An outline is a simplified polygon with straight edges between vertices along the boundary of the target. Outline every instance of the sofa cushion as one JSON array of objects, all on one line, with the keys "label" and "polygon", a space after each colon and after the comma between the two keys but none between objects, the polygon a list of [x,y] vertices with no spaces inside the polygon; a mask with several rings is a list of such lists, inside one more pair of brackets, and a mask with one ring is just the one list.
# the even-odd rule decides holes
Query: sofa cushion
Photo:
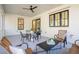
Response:
[{"label": "sofa cushion", "polygon": [[9,46],[12,53],[15,54],[25,54],[25,50],[14,46]]}]

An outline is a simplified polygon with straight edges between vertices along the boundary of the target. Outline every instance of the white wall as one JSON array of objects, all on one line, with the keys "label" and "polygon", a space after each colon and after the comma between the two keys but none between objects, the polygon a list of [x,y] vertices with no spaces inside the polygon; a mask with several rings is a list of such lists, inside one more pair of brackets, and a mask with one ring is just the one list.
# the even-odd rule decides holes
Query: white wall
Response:
[{"label": "white wall", "polygon": [[[42,35],[44,36],[53,37],[54,35],[55,34],[56,34],[58,30],[65,29],[69,31],[67,32],[70,32],[72,34],[78,34],[79,32],[79,25],[78,27],[79,23],[79,5],[74,5],[76,4],[72,5],[64,5],[50,10],[44,13],[38,15],[31,18],[32,20],[37,18],[41,18],[41,25]],[[69,9],[69,27],[49,27],[49,13],[54,12],[52,13],[57,12],[60,11],[58,10],[63,11],[65,9]],[[56,12],[56,10],[57,10],[57,11]]]},{"label": "white wall", "polygon": [[70,19],[69,18],[70,22],[69,31],[74,34],[79,34],[79,25],[78,27],[79,23],[79,5],[72,5],[70,9],[70,11],[69,15]]},{"label": "white wall", "polygon": [[[65,29],[69,31],[67,32],[70,32],[72,34],[79,34],[79,26],[78,28],[79,22],[79,5],[74,5],[76,4],[72,5],[64,5],[50,10],[38,15],[31,18],[30,18],[26,16],[21,16],[24,17],[25,21],[25,29],[23,30],[30,29],[31,29],[32,24],[32,20],[34,19],[41,18],[41,28],[43,37],[44,36],[51,37],[55,36],[53,35],[56,34],[58,30]],[[62,11],[65,9],[69,9],[69,27],[49,27],[49,13],[54,12],[52,13],[56,12],[59,12],[59,10]],[[19,31],[17,29],[17,18],[21,15],[7,14],[5,16],[5,23],[6,35],[14,35],[19,34]]]},{"label": "white wall", "polygon": [[0,15],[0,40],[2,37],[2,15]]},{"label": "white wall", "polygon": [[4,10],[1,4],[0,7],[0,40],[4,34],[3,35],[4,30],[3,23],[4,19],[3,18],[4,14]]},{"label": "white wall", "polygon": [[31,21],[29,17],[25,16],[18,15],[12,14],[5,14],[5,27],[6,35],[15,35],[19,34],[19,31],[17,27],[18,23],[17,24],[18,20],[18,17],[23,17],[24,19],[24,30],[23,30],[24,32],[27,28],[28,30],[31,29]]}]

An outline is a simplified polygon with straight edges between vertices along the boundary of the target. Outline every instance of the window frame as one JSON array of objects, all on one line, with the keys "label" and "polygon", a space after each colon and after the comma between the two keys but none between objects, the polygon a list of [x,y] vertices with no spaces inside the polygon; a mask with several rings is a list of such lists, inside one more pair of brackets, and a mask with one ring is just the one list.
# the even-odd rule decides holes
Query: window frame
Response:
[{"label": "window frame", "polygon": [[[69,27],[69,10],[65,10],[63,11],[52,14],[49,15],[49,27],[65,27]],[[63,12],[67,12],[67,25],[62,26],[62,14]],[[55,14],[59,14],[60,16],[60,21],[59,19],[60,23],[60,26],[56,26],[55,24],[56,20],[55,18]],[[52,26],[50,24],[50,16],[53,15],[54,15],[54,19],[53,17],[54,20],[52,21],[54,25]],[[66,23],[66,22],[65,21],[65,23]]]},{"label": "window frame", "polygon": [[[24,18],[20,17],[18,17],[18,30],[24,30]],[[20,26],[21,26],[21,27],[20,28]]]}]

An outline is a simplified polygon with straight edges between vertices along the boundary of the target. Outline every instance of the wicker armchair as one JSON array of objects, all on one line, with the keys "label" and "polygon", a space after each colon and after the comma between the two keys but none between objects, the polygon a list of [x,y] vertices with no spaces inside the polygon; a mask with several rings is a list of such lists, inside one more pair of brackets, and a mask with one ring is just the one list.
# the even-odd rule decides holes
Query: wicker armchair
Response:
[{"label": "wicker armchair", "polygon": [[65,42],[67,45],[66,36],[67,30],[58,30],[58,34],[54,35],[54,37],[57,41],[62,42],[64,43],[64,47],[65,47]]},{"label": "wicker armchair", "polygon": [[63,42],[66,36],[67,30],[58,30],[58,34],[54,35],[54,38],[57,39],[57,40],[62,42],[62,40]]},{"label": "wicker armchair", "polygon": [[[12,47],[12,45],[9,40],[5,37],[3,37],[1,41],[0,45],[5,48],[8,52],[8,53],[12,54],[12,51],[11,51],[9,46],[11,45]],[[25,51],[27,54],[32,54],[32,52],[31,48],[26,48]]]},{"label": "wicker armchair", "polygon": [[3,37],[1,41],[1,46],[2,46],[11,54],[12,54],[11,49],[10,51],[9,45],[12,45],[9,40],[5,37]]}]

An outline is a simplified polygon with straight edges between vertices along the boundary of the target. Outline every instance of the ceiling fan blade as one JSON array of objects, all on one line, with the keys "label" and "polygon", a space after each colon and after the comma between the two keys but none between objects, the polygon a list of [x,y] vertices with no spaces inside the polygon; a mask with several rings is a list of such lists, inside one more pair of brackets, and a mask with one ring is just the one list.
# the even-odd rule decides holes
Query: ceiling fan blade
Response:
[{"label": "ceiling fan blade", "polygon": [[32,7],[32,5],[29,6]]},{"label": "ceiling fan blade", "polygon": [[31,11],[34,13],[33,8]]},{"label": "ceiling fan blade", "polygon": [[33,9],[37,8],[37,6],[36,6],[31,9]]},{"label": "ceiling fan blade", "polygon": [[27,8],[22,8],[25,10],[30,10]]}]

